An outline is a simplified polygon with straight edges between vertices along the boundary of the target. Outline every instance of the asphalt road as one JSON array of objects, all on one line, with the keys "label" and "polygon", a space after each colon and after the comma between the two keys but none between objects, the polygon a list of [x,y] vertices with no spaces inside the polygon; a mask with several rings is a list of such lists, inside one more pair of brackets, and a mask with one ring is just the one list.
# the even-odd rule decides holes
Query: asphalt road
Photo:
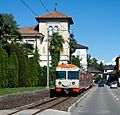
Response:
[{"label": "asphalt road", "polygon": [[119,87],[118,89],[110,89],[110,88],[106,86],[104,87],[96,87],[84,98],[78,103],[76,107],[72,109],[72,112],[71,110],[72,115],[120,115],[120,91]]}]

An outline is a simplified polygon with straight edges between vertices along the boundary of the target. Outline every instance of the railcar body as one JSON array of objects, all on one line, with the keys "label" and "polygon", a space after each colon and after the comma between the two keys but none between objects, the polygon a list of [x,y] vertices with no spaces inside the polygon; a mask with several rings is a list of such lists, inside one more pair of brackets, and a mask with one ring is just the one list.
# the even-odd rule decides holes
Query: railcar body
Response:
[{"label": "railcar body", "polygon": [[56,75],[55,88],[55,92],[58,93],[62,93],[64,92],[68,94],[69,92],[69,94],[72,93],[79,93],[79,92],[84,90],[88,88],[92,85],[92,79],[91,75],[85,72],[80,72],[80,68],[78,66],[71,64],[60,64],[62,65],[58,65],[56,68]]}]

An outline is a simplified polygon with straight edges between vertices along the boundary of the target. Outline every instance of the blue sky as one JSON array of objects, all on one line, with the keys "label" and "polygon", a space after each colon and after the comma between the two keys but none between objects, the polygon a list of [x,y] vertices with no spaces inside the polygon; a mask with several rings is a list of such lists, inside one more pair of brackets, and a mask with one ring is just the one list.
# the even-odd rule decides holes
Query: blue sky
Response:
[{"label": "blue sky", "polygon": [[[41,0],[50,12],[54,10],[54,3],[58,2],[57,10],[64,14],[73,18],[74,23],[71,27],[71,30],[74,30],[75,40],[76,38],[77,42],[81,44],[89,47],[88,53],[93,57],[94,57],[99,60],[104,60],[106,64],[107,63],[110,63],[114,57],[119,55],[120,53],[120,4],[120,0]],[[22,0],[0,0],[0,13],[12,13],[15,18],[15,19],[19,25],[19,27],[30,26],[36,25],[37,21],[35,19],[35,15],[20,1]],[[32,9],[38,16],[47,13],[46,9],[42,6],[40,0],[24,0]]]}]

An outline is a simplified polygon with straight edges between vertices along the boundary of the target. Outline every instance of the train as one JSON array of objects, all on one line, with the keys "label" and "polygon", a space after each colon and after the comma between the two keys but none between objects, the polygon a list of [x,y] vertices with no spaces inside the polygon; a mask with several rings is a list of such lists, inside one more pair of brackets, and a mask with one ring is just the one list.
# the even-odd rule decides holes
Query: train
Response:
[{"label": "train", "polygon": [[87,72],[83,71],[81,71],[79,67],[73,64],[61,64],[57,66],[56,69],[56,74],[55,85],[54,94],[61,94],[65,93],[66,94],[79,94],[79,93],[84,91],[93,86],[93,78],[91,74]]}]

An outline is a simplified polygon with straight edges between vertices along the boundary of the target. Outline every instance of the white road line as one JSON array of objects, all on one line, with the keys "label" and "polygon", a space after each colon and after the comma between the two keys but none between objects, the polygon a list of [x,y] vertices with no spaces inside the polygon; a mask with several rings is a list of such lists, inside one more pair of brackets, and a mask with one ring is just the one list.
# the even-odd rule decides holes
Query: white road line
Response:
[{"label": "white road line", "polygon": [[115,94],[113,94],[111,90],[110,90],[108,86],[107,87],[107,88],[110,93],[117,101],[120,100]]},{"label": "white road line", "polygon": [[96,89],[96,87],[91,88],[86,94],[85,94],[80,98],[73,104],[68,108],[68,112],[71,112],[72,108],[74,107],[85,97],[92,91]]}]

